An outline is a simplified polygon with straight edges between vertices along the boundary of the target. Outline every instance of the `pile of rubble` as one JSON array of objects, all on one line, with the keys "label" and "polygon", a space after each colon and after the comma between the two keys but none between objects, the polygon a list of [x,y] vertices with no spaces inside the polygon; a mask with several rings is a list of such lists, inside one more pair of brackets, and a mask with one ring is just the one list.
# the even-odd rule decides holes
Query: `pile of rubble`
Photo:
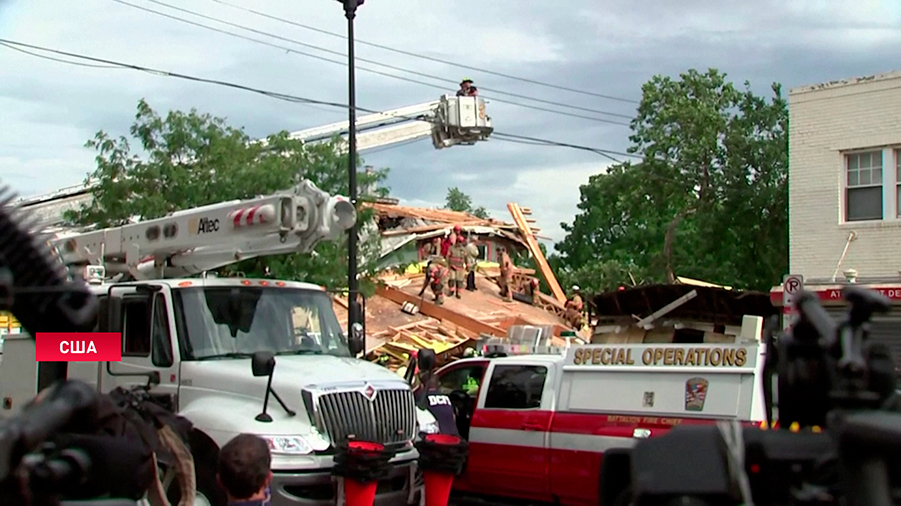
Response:
[{"label": "pile of rubble", "polygon": [[[376,211],[376,220],[382,239],[381,268],[385,269],[375,295],[366,300],[367,359],[377,360],[393,369],[402,368],[412,351],[425,348],[434,349],[442,362],[461,356],[467,348],[476,347],[479,339],[504,338],[512,326],[536,326],[548,329],[548,333],[558,337],[570,330],[563,317],[565,296],[538,245],[534,220],[527,218],[531,211],[516,204],[508,204],[514,224],[453,211],[407,207],[384,201],[367,205]],[[475,290],[463,291],[461,298],[447,297],[443,305],[433,305],[430,291],[420,293],[425,283],[423,245],[434,238],[449,234],[455,225],[460,225],[464,234],[477,243],[480,255],[475,271]],[[505,302],[500,295],[497,280],[500,275],[496,252],[501,245],[509,250],[527,252],[539,269],[515,268],[511,287],[514,293],[512,302]],[[535,305],[530,293],[532,279],[542,278],[552,293],[541,293]],[[346,321],[346,301],[337,298],[335,308],[343,325]],[[586,328],[576,335],[588,341],[590,332]],[[562,339],[557,339],[558,346],[566,342]]]}]

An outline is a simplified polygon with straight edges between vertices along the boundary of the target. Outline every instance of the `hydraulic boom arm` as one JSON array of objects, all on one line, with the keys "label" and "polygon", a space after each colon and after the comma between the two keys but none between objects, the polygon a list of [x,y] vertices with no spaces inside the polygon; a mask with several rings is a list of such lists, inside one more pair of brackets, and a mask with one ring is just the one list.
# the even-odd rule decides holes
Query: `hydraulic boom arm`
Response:
[{"label": "hydraulic boom arm", "polygon": [[60,237],[51,242],[66,265],[103,265],[109,275],[128,273],[137,280],[182,277],[225,266],[243,260],[261,256],[310,251],[322,240],[333,240],[352,227],[356,220],[356,210],[345,197],[330,195],[316,187],[311,181],[304,180],[288,191],[250,200],[225,202],[176,212],[162,218],[127,225]]}]

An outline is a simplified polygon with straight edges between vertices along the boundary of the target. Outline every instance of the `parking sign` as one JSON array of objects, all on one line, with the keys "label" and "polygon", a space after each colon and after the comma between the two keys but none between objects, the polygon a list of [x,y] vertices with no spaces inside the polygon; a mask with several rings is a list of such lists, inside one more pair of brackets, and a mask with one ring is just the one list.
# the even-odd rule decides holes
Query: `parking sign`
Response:
[{"label": "parking sign", "polygon": [[790,274],[783,277],[783,308],[790,308],[795,303],[796,297],[800,294],[804,287],[804,283],[803,276]]}]

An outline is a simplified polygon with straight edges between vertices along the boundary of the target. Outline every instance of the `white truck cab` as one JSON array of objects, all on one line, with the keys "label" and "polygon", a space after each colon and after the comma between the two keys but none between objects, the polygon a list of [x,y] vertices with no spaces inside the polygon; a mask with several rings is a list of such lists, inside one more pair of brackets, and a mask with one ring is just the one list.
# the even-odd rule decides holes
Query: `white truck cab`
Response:
[{"label": "white truck cab", "polygon": [[[100,391],[151,383],[150,392],[177,413],[189,419],[195,426],[197,440],[191,442],[197,458],[198,497],[215,505],[215,463],[202,459],[240,433],[253,433],[268,439],[273,455],[273,504],[335,504],[335,487],[329,471],[333,463],[332,444],[352,435],[361,440],[373,441],[397,448],[395,472],[382,487],[377,504],[409,504],[415,487],[413,466],[417,455],[411,444],[419,428],[410,387],[402,378],[384,368],[351,356],[347,340],[334,314],[329,296],[321,287],[299,282],[226,278],[194,278],[94,286],[102,305],[96,331],[122,333],[122,362],[70,362],[67,377],[96,385]],[[40,370],[34,359],[34,340],[20,334],[7,336],[5,359],[0,365],[0,388],[3,398],[3,417],[13,414],[35,395]],[[268,377],[255,377],[251,370],[251,354],[261,348],[274,353],[276,358],[271,387],[292,414],[271,398],[266,412],[270,417],[261,417]]]},{"label": "white truck cab", "polygon": [[[84,276],[100,303],[95,330],[121,334],[121,362],[68,362],[65,376],[93,384],[104,394],[118,387],[148,385],[150,394],[195,425],[190,443],[197,476],[197,504],[225,505],[215,478],[218,449],[239,433],[252,433],[267,439],[273,455],[272,505],[335,505],[339,488],[330,475],[335,445],[350,438],[381,443],[396,450],[393,473],[379,485],[376,505],[406,506],[414,501],[419,488],[414,480],[417,455],[412,443],[419,432],[438,432],[434,419],[415,406],[409,383],[380,365],[357,359],[363,336],[346,336],[334,315],[331,297],[322,287],[306,283],[271,279],[218,278],[204,273],[240,260],[268,255],[310,252],[320,242],[338,237],[356,222],[356,209],[343,197],[329,195],[303,180],[290,190],[245,201],[226,202],[177,212],[158,219],[62,236],[50,241],[63,263]],[[59,377],[59,364],[35,362],[35,340],[21,334],[7,335],[0,370],[0,418],[13,415],[49,381]],[[251,364],[260,353],[275,356],[271,391],[266,389],[269,376],[255,375]]]}]

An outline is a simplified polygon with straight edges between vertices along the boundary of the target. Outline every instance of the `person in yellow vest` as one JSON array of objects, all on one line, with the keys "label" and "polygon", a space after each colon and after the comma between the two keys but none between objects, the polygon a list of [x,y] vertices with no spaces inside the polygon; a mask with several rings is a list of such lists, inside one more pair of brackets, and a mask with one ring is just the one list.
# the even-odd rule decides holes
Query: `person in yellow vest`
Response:
[{"label": "person in yellow vest", "polygon": [[448,295],[452,295],[457,298],[461,298],[461,293],[464,288],[466,273],[466,263],[467,251],[462,234],[456,230],[459,226],[455,227],[454,239],[448,250],[447,261],[450,271],[450,275],[448,285]]}]

